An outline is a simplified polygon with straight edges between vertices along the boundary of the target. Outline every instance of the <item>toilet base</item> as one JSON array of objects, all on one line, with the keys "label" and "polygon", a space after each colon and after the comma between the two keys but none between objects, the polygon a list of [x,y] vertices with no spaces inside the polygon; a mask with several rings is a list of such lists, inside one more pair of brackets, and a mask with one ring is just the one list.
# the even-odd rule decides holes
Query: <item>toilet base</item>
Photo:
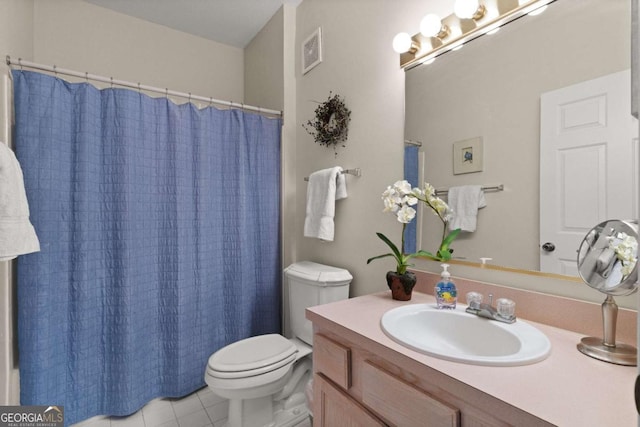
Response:
[{"label": "toilet base", "polygon": [[274,416],[275,420],[274,423],[274,427],[291,427],[296,426],[309,417],[309,410],[305,402],[305,398],[304,393],[296,393],[283,402],[278,402]]},{"label": "toilet base", "polygon": [[230,427],[261,427],[267,425],[264,420],[271,420],[273,415],[273,400],[271,395],[259,398],[245,399],[229,399],[229,406],[228,419],[225,426]]},{"label": "toilet base", "polygon": [[[296,393],[284,401],[273,402],[272,396],[262,398],[241,400],[229,400],[229,415],[224,427],[294,427],[307,419],[309,415],[309,411],[305,402],[305,397],[303,393]],[[266,419],[272,421],[264,423]]]}]

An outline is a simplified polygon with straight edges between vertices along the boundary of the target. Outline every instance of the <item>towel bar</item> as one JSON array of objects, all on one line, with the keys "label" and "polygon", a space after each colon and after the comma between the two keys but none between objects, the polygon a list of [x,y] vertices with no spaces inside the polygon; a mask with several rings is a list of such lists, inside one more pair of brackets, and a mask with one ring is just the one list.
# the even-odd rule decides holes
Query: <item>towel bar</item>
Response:
[{"label": "towel bar", "polygon": [[[482,186],[482,190],[486,192],[496,192],[503,191],[504,187],[503,183],[498,185],[488,186]],[[447,189],[439,189],[434,191],[436,196],[447,195],[449,190]]]},{"label": "towel bar", "polygon": [[[346,169],[342,171],[341,170],[341,174],[348,174],[353,175],[357,177],[359,177],[362,175],[361,170],[360,168],[355,168],[351,169]],[[309,177],[304,177],[304,181],[309,181]]]}]

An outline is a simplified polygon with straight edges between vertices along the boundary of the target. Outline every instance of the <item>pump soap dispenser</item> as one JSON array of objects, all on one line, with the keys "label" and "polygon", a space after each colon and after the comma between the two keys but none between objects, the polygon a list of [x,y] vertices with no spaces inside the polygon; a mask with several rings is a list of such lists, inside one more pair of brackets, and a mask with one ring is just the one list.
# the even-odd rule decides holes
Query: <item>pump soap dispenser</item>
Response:
[{"label": "pump soap dispenser", "polygon": [[447,269],[450,265],[446,264],[441,264],[443,270],[441,273],[441,278],[435,287],[435,295],[438,309],[455,309],[457,300],[457,293],[456,286],[450,278],[450,274]]}]

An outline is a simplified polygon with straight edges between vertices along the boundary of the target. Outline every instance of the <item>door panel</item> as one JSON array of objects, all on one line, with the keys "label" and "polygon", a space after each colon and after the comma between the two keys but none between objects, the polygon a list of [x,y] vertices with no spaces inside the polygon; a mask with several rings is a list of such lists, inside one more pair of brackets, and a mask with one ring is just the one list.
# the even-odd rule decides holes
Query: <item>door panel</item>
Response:
[{"label": "door panel", "polygon": [[[590,229],[598,223],[607,219],[634,219],[637,214],[637,164],[637,120],[630,115],[630,72],[626,70],[542,94],[541,99],[540,186],[540,263],[541,271],[577,276],[576,253],[582,239]],[[547,252],[541,248],[547,242],[553,243],[555,250]]]}]

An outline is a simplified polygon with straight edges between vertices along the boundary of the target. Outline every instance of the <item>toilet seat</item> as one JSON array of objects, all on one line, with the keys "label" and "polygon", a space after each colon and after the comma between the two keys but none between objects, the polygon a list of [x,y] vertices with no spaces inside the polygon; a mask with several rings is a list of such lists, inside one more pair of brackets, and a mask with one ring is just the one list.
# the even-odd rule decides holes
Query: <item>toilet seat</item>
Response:
[{"label": "toilet seat", "polygon": [[297,359],[297,348],[294,343],[278,334],[267,334],[240,340],[217,351],[209,358],[207,366],[207,374],[213,377],[223,379],[237,379],[251,377],[268,373],[290,365]]}]

